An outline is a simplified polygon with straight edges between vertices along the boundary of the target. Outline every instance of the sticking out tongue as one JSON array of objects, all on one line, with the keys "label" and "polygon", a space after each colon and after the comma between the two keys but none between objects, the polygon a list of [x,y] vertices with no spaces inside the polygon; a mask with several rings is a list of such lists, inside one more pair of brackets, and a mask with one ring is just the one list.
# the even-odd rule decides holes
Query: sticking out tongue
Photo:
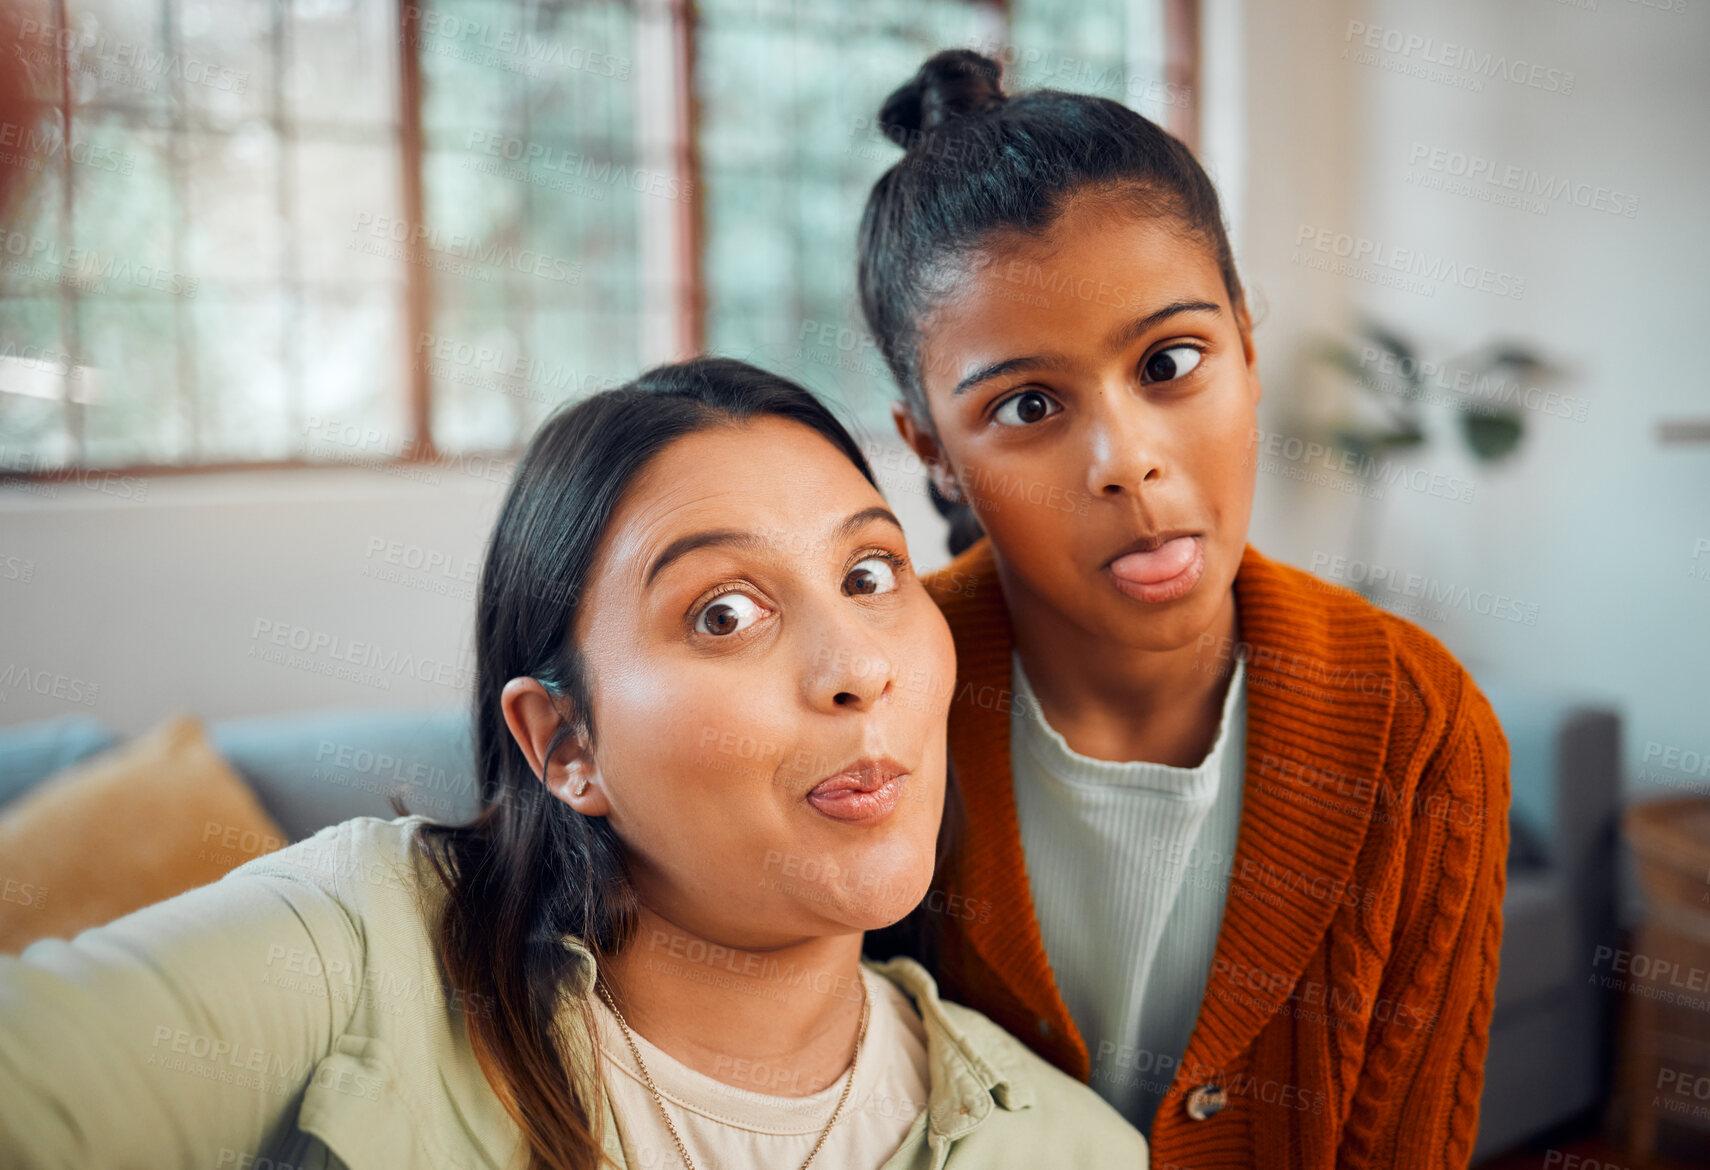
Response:
[{"label": "sticking out tongue", "polygon": [[1170,580],[1183,572],[1192,560],[1195,550],[1195,537],[1186,536],[1173,539],[1150,551],[1130,553],[1115,560],[1110,567],[1112,573],[1120,579],[1137,584],[1154,584]]}]

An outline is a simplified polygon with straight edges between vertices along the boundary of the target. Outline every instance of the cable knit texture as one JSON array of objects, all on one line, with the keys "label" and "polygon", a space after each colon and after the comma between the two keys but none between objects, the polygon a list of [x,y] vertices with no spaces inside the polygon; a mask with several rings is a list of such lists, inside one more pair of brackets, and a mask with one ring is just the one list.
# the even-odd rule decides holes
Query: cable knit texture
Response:
[{"label": "cable knit texture", "polygon": [[[1432,636],[1349,593],[1247,548],[1235,584],[1240,641],[1218,649],[1225,667],[1247,658],[1248,738],[1241,821],[1212,972],[1191,1038],[1151,1130],[1152,1165],[1160,1170],[1358,1166],[1465,1168],[1473,1147],[1496,977],[1508,831],[1508,747],[1490,705],[1455,659]],[[960,663],[950,727],[951,752],[965,804],[964,832],[919,920],[945,996],[983,1011],[1059,1068],[1085,1082],[1089,1054],[1053,980],[1030,895],[1010,769],[1010,625],[988,541],[983,540],[927,581],[954,633]],[[1201,1121],[1189,1116],[1188,1096],[1203,1085],[1223,1088],[1228,1103]]]}]

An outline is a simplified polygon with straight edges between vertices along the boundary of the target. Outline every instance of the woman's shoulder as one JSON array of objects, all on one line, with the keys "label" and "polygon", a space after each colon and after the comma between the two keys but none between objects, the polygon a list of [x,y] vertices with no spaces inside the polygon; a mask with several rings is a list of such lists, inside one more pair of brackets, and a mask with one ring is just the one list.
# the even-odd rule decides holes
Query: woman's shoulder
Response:
[{"label": "woman's shoulder", "polygon": [[282,849],[257,858],[234,870],[223,880],[282,877],[310,883],[353,911],[397,901],[398,897],[432,892],[431,872],[418,842],[420,827],[431,822],[422,815],[408,815],[389,820],[377,817],[359,817],[324,827],[315,834]]},{"label": "woman's shoulder", "polygon": [[1144,1137],[1090,1088],[1054,1067],[978,1010],[940,999],[934,978],[920,963],[906,956],[868,965],[900,988],[911,999],[925,1024],[928,1042],[929,1084],[928,1126],[960,1143],[957,1157],[971,1165],[1008,1166],[1111,1164],[1145,1167],[1148,1149]]}]

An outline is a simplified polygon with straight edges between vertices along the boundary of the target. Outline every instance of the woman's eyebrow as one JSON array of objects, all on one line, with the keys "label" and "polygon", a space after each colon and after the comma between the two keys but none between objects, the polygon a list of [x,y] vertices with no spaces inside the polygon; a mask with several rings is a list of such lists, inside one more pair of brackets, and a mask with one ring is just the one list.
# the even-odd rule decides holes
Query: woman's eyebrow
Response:
[{"label": "woman's eyebrow", "polygon": [[[1220,306],[1210,302],[1182,300],[1170,303],[1145,316],[1126,323],[1115,332],[1107,343],[1107,349],[1114,350],[1121,348],[1168,318],[1182,313],[1200,311],[1221,313]],[[1019,369],[1049,369],[1062,363],[1062,356],[1055,354],[1036,354],[1005,359],[980,368],[961,379],[952,391],[952,398],[965,393],[981,383]]]},{"label": "woman's eyebrow", "polygon": [[[672,562],[698,549],[719,546],[734,547],[751,550],[765,547],[770,542],[755,532],[730,529],[712,529],[685,535],[671,542],[650,565],[644,579],[644,587],[650,586],[656,577]],[[845,539],[867,524],[876,520],[890,524],[901,534],[904,530],[902,524],[890,509],[876,505],[861,510],[845,518],[835,529],[830,540],[834,542]]]}]

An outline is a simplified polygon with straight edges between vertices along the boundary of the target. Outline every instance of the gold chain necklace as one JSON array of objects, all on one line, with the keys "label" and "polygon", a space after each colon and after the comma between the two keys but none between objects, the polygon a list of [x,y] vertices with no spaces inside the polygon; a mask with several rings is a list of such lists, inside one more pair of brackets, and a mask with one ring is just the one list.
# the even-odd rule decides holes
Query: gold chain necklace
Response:
[{"label": "gold chain necklace", "polygon": [[[603,997],[619,1023],[629,1048],[656,1103],[667,1128],[677,1148],[686,1170],[695,1170],[693,1162],[668,1112],[664,1099],[647,1069],[626,1020],[616,1005],[602,977],[598,985]],[[863,1005],[856,1045],[848,1072],[848,1078],[833,1114],[800,1169],[807,1170],[824,1144],[850,1096],[854,1081],[859,1057],[868,1025],[870,1004],[864,976],[861,980],[863,995]]]}]

